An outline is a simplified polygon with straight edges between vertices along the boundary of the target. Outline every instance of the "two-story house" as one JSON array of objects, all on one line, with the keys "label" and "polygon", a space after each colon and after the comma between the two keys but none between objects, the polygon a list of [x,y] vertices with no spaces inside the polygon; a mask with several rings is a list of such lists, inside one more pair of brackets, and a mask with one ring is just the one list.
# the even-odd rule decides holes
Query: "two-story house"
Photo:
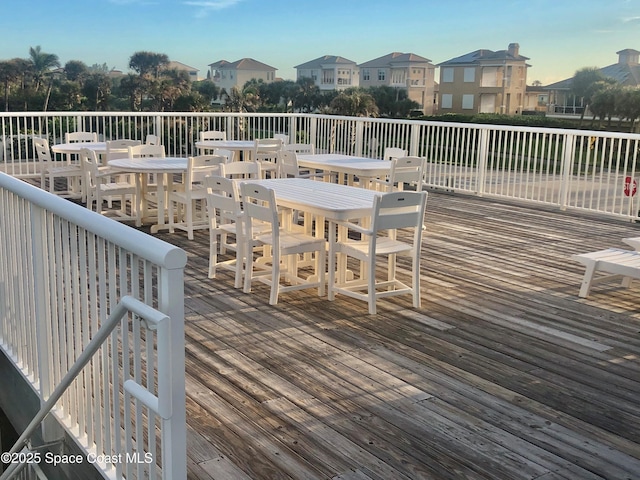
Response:
[{"label": "two-story house", "polygon": [[358,69],[356,63],[343,57],[330,55],[326,55],[296,66],[297,79],[305,78],[309,78],[313,79],[314,83],[321,91],[336,90],[343,90],[350,87],[355,87],[359,85],[359,80]]},{"label": "two-story house", "polygon": [[250,58],[244,58],[234,62],[230,62],[223,60],[209,64],[209,78],[221,89],[228,93],[234,87],[242,88],[247,82],[253,79],[262,80],[266,83],[270,83],[276,80],[275,74],[277,69],[261,62]]},{"label": "two-story house", "polygon": [[388,86],[405,90],[409,99],[418,103],[425,114],[433,114],[434,97],[435,67],[429,59],[410,53],[393,52],[389,54],[363,63],[358,66],[360,70],[360,87]]},{"label": "two-story house", "polygon": [[484,49],[475,51],[440,63],[439,102],[440,113],[481,113],[520,114],[524,106],[527,70],[529,66],[526,62],[529,58],[519,54],[519,44],[510,43],[507,50],[492,51]]}]

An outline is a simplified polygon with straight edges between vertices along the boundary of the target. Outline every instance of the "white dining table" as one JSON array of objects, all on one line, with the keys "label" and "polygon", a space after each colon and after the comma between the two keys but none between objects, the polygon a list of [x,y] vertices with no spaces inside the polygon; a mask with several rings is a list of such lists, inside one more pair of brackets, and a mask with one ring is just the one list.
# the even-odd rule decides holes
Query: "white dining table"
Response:
[{"label": "white dining table", "polygon": [[243,158],[248,158],[248,154],[254,149],[254,142],[246,140],[205,140],[203,141],[196,141],[195,146],[202,152],[219,148],[229,150],[234,152],[234,161],[240,160],[240,152]]},{"label": "white dining table", "polygon": [[347,176],[347,183],[351,186],[354,182],[354,177],[365,180],[384,177],[390,172],[391,162],[378,159],[341,154],[298,154],[298,162],[301,167],[326,172],[335,173]]},{"label": "white dining table", "polygon": [[86,148],[94,151],[98,154],[102,154],[106,153],[106,142],[71,142],[69,143],[64,143],[52,145],[51,149],[54,153],[67,154],[65,155],[79,154],[81,149]]},{"label": "white dining table", "polygon": [[[136,200],[138,217],[135,224],[139,226],[144,222],[155,222],[151,227],[151,232],[156,233],[161,230],[167,229],[168,225],[166,221],[167,201],[168,194],[171,190],[173,185],[173,174],[183,174],[187,172],[188,159],[183,157],[152,157],[148,158],[124,158],[111,160],[106,164],[114,170],[125,173],[131,173],[136,175],[136,187],[137,191]],[[157,212],[156,218],[151,216],[147,198],[148,186],[148,176],[155,174],[157,179],[156,190]]]},{"label": "white dining table", "polygon": [[[369,189],[365,189],[353,186],[301,178],[286,178],[282,179],[249,180],[245,183],[257,183],[274,190],[277,204],[288,209],[297,210],[312,214],[316,219],[315,236],[324,237],[324,219],[329,221],[328,235],[337,235],[340,241],[346,239],[346,228],[338,229],[336,222],[350,220],[369,219],[372,213],[374,200],[381,192]],[[337,278],[339,282],[344,282],[346,278],[351,278],[352,273],[347,270],[346,259],[345,255],[339,255],[337,263]]]}]

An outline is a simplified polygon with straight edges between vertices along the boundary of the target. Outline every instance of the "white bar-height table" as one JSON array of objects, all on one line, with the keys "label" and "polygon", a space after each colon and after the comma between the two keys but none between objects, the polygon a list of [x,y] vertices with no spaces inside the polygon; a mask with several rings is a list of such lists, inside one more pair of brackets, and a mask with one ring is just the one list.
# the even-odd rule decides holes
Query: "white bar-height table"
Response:
[{"label": "white bar-height table", "polygon": [[[299,178],[287,178],[285,179],[250,180],[246,183],[257,183],[274,190],[277,204],[290,209],[304,211],[317,217],[316,236],[324,236],[324,219],[329,220],[329,235],[338,235],[340,240],[345,240],[346,231],[343,229],[337,230],[336,221],[344,221],[371,217],[375,197],[382,193],[372,190],[346,185]],[[344,282],[347,274],[346,259],[342,254],[338,260],[338,282]]]},{"label": "white bar-height table", "polygon": [[247,159],[249,155],[248,154],[254,149],[254,142],[246,140],[207,140],[195,142],[195,146],[200,150],[201,154],[206,151],[213,150],[217,148],[229,150],[234,152],[234,161],[240,160],[240,152],[242,155],[243,159]]},{"label": "white bar-height table", "polygon": [[352,185],[354,176],[368,180],[375,178],[385,177],[390,172],[391,162],[377,159],[340,154],[298,154],[298,162],[301,167],[329,172],[347,176],[347,184]]},{"label": "white bar-height table", "polygon": [[179,173],[184,175],[187,170],[188,159],[183,157],[151,157],[149,158],[122,158],[109,161],[108,165],[114,169],[126,173],[132,173],[136,175],[137,199],[137,218],[136,225],[140,226],[144,221],[153,221],[149,215],[148,199],[146,195],[148,188],[147,179],[150,174],[155,174],[157,178],[157,214],[156,223],[151,226],[151,232],[155,233],[169,227],[166,221],[167,202],[168,192],[172,190],[173,180],[173,174]]}]

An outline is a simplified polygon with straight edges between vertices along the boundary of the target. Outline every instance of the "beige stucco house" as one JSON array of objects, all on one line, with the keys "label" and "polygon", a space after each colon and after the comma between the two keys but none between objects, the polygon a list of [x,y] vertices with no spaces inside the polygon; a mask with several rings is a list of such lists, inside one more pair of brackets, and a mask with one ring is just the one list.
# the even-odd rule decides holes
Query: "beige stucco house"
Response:
[{"label": "beige stucco house", "polygon": [[439,113],[497,113],[513,115],[522,113],[525,100],[527,70],[529,66],[526,62],[529,58],[519,54],[519,44],[510,43],[507,50],[492,51],[484,49],[475,51],[440,63],[439,102]]},{"label": "beige stucco house", "polygon": [[313,79],[315,85],[322,91],[335,90],[343,90],[350,87],[355,87],[359,85],[359,77],[358,68],[355,62],[339,56],[330,55],[326,55],[296,66],[297,79],[305,78],[309,78]]},{"label": "beige stucco house", "polygon": [[418,103],[425,114],[433,114],[434,99],[435,65],[428,59],[412,53],[393,52],[389,54],[363,63],[358,66],[360,70],[360,87],[372,87],[384,85],[406,90],[409,99]]},{"label": "beige stucco house", "polygon": [[209,77],[218,87],[228,92],[235,86],[241,88],[249,81],[253,79],[262,80],[266,83],[272,83],[275,79],[275,73],[277,69],[268,65],[251,58],[244,58],[234,62],[230,62],[223,60],[209,64]]}]

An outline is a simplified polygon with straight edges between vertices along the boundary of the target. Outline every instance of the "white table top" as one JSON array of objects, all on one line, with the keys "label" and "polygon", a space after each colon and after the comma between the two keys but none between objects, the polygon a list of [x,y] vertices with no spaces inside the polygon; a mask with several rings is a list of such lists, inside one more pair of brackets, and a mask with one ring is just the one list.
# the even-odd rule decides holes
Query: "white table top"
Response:
[{"label": "white table top", "polygon": [[149,172],[152,173],[179,173],[187,170],[188,159],[183,157],[166,157],[162,158],[154,157],[148,158],[125,158],[110,160],[108,163],[109,166],[115,169],[128,172],[143,173]]},{"label": "white table top", "polygon": [[301,167],[314,169],[351,175],[358,175],[366,177],[377,177],[387,175],[391,166],[391,162],[377,159],[353,156],[342,154],[298,154],[298,162]]},{"label": "white table top", "polygon": [[220,148],[230,150],[251,150],[254,146],[254,141],[238,140],[207,140],[205,141],[199,141],[195,143],[196,147],[201,148],[209,148],[207,149]]},{"label": "white table top", "polygon": [[321,216],[331,220],[346,220],[371,216],[374,198],[381,193],[373,190],[327,182],[298,178],[288,178],[284,179],[252,180],[246,183],[258,183],[274,190],[278,204],[289,208],[293,208]]},{"label": "white table top", "polygon": [[80,150],[84,148],[90,149],[96,151],[96,153],[106,153],[106,142],[73,142],[71,143],[64,143],[53,145],[51,148],[53,152],[57,153],[72,154],[76,154],[80,153]]}]

